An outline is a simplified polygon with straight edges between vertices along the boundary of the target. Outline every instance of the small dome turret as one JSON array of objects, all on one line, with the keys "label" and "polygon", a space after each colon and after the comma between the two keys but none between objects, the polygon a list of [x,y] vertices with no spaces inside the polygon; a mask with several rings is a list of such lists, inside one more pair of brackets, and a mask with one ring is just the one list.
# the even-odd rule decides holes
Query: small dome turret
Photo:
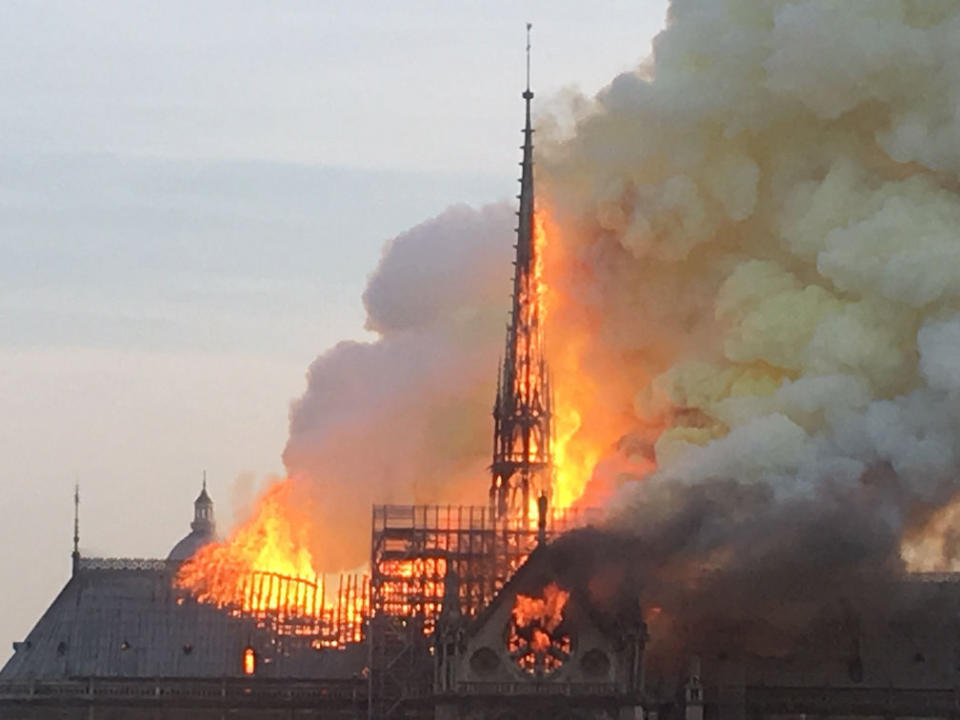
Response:
[{"label": "small dome turret", "polygon": [[213,506],[213,502],[207,492],[206,483],[205,471],[201,492],[194,502],[194,518],[190,525],[192,531],[178,542],[170,552],[167,559],[171,561],[183,562],[194,554],[200,547],[216,540],[216,531]]},{"label": "small dome turret", "polygon": [[211,535],[215,534],[215,524],[213,510],[213,503],[207,492],[206,485],[206,480],[204,476],[201,493],[194,502],[194,519],[191,525],[191,530],[198,531]]}]

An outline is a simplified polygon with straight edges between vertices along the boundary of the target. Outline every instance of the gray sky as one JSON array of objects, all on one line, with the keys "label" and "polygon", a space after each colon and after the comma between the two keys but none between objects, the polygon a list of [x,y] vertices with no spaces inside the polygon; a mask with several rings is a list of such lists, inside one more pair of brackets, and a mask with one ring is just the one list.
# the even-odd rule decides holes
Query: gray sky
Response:
[{"label": "gray sky", "polygon": [[534,85],[539,103],[570,87],[591,94],[650,53],[650,40],[663,24],[666,0],[611,1],[357,2],[117,1],[51,2],[5,0],[0,28],[0,511],[0,644],[0,663],[52,600],[69,575],[72,483],[82,483],[82,550],[88,555],[163,556],[187,529],[204,467],[224,530],[245,487],[281,470],[289,401],[303,390],[306,367],[316,355],[340,339],[364,337],[360,294],[385,240],[457,202],[480,204],[513,196],[519,157],[524,21],[534,21]]}]

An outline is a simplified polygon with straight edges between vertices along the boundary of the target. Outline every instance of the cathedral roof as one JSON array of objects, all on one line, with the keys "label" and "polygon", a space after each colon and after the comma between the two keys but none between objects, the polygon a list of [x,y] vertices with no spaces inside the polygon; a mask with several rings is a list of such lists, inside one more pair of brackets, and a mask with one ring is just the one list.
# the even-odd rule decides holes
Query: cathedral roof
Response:
[{"label": "cathedral roof", "polygon": [[209,605],[195,602],[172,586],[175,565],[155,560],[108,560],[84,559],[79,572],[72,577],[23,642],[15,643],[15,653],[0,672],[0,681],[67,679],[73,677],[131,678],[144,677],[243,677],[242,657],[249,646],[265,661],[258,664],[257,676],[284,677],[350,678],[361,670],[365,662],[366,648],[318,651],[306,646],[298,651],[288,648],[278,653],[274,636],[250,618],[238,617]]}]

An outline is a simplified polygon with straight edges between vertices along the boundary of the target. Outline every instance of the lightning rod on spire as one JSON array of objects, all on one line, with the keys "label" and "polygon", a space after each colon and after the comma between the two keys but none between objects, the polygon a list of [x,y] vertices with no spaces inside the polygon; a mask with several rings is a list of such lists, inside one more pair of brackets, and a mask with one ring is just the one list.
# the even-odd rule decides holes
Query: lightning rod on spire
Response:
[{"label": "lightning rod on spire", "polygon": [[526,24],[526,91],[530,92],[530,55],[531,47],[530,32],[532,27],[532,23],[528,22]]}]

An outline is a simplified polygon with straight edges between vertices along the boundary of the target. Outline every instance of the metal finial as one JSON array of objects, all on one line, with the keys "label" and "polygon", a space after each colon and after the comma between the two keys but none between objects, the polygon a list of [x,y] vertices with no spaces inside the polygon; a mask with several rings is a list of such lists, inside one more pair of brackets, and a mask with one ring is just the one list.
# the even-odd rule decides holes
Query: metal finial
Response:
[{"label": "metal finial", "polygon": [[79,493],[79,482],[75,483],[74,502],[74,527],[72,561],[72,572],[75,576],[79,571],[80,556],[79,549],[79,504],[80,500]]},{"label": "metal finial", "polygon": [[531,47],[530,32],[532,28],[532,23],[528,22],[526,25],[526,89],[529,93],[530,87],[530,55]]},{"label": "metal finial", "polygon": [[74,553],[78,553],[79,537],[79,504],[80,500],[79,493],[79,483],[75,483],[74,504],[74,525],[73,548]]}]

